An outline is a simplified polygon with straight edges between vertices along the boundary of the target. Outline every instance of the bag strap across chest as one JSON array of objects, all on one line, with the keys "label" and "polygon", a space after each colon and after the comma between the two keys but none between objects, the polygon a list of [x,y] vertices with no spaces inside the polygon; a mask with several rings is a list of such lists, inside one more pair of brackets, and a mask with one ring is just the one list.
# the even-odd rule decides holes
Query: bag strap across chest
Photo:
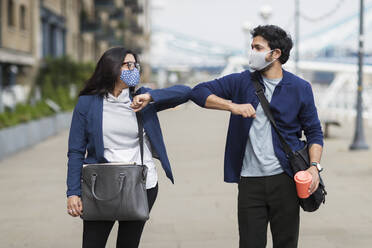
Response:
[{"label": "bag strap across chest", "polygon": [[262,86],[258,80],[252,76],[251,80],[256,90],[256,94],[258,97],[265,114],[269,120],[274,129],[278,135],[281,143],[283,147],[283,149],[287,156],[289,156],[293,155],[293,151],[285,140],[283,136],[281,134],[278,128],[274,118],[270,109],[270,106],[268,101],[264,94],[264,90]]}]

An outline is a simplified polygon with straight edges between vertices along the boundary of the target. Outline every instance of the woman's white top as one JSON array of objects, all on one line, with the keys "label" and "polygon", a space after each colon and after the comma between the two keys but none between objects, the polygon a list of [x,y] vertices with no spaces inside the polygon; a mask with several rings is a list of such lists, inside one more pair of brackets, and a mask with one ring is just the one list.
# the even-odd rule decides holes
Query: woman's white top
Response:
[{"label": "woman's white top", "polygon": [[[129,95],[129,89],[123,89],[120,95],[116,98],[112,94],[108,94],[108,97],[104,97],[103,104],[103,125],[102,123],[104,150],[104,157],[110,162],[133,163],[141,164],[141,158],[139,142],[138,125],[136,115],[130,106],[131,102]],[[149,189],[156,186],[158,179],[155,164],[152,157],[151,145],[144,130],[144,164],[148,167],[148,171],[146,183],[146,188]]]}]

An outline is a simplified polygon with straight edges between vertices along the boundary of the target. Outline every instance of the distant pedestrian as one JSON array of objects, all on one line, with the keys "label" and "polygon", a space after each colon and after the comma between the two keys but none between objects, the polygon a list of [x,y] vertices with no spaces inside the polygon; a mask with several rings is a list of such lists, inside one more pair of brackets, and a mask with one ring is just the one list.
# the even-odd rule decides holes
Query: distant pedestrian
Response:
[{"label": "distant pedestrian", "polygon": [[307,171],[311,173],[313,179],[309,189],[310,195],[316,190],[319,184],[320,161],[322,152],[323,136],[314,101],[311,85],[306,81],[282,68],[289,58],[292,45],[292,41],[289,35],[281,28],[273,25],[257,26],[252,32],[253,39],[249,59],[249,65],[253,72],[245,71],[229,75],[212,81],[199,84],[192,90],[192,100],[202,107],[227,111],[231,112],[230,122],[227,137],[225,154],[224,181],[238,183],[238,215],[240,243],[240,248],[258,248],[265,247],[267,242],[267,228],[269,222],[273,239],[273,248],[294,248],[298,246],[299,224],[299,203],[293,178],[293,173],[278,136],[272,127],[259,102],[252,79],[256,78],[265,90],[265,95],[270,103],[270,108],[279,130],[293,151],[301,150],[305,145],[300,139],[304,130],[309,146],[309,154],[312,165]]},{"label": "distant pedestrian", "polygon": [[[144,186],[147,190],[149,208],[153,207],[158,191],[158,178],[153,157],[153,153],[159,159],[168,178],[173,182],[173,177],[157,115],[158,111],[174,107],[189,100],[191,89],[180,84],[169,88],[152,90],[148,88],[141,87],[135,93],[135,88],[140,80],[140,66],[136,54],[121,47],[110,49],[103,54],[96,66],[95,71],[79,95],[78,103],[74,109],[69,138],[68,147],[67,200],[67,210],[70,215],[76,217],[81,215],[84,210],[81,199],[81,177],[83,164],[90,164],[116,162],[133,163],[141,164],[138,126],[135,112],[140,111],[142,116],[144,131],[144,164],[149,168]],[[90,248],[104,248],[115,221],[83,221],[83,247]],[[134,248],[138,247],[145,222],[141,221],[119,221],[116,247]],[[132,100],[131,92],[136,95]]]}]

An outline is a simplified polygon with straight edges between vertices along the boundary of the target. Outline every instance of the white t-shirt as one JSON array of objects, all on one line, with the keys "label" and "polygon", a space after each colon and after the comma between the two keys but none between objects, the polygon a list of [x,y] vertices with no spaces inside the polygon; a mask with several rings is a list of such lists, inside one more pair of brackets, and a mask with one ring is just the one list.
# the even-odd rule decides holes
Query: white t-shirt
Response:
[{"label": "white t-shirt", "polygon": [[[129,95],[129,89],[124,89],[117,98],[110,94],[106,97],[104,97],[103,104],[103,123],[102,123],[104,150],[104,156],[109,162],[134,163],[141,164],[141,160],[138,130],[138,125],[135,113],[130,106],[131,102]],[[155,164],[152,157],[151,144],[144,130],[144,164],[148,167],[148,171],[146,183],[146,188],[149,189],[156,186],[158,178]]]}]

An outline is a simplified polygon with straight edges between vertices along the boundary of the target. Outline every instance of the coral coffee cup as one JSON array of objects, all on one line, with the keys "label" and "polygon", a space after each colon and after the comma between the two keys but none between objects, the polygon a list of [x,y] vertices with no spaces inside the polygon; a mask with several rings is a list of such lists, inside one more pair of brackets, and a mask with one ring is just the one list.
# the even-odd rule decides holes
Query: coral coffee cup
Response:
[{"label": "coral coffee cup", "polygon": [[297,194],[299,198],[300,198],[304,199],[309,197],[310,196],[309,192],[309,188],[312,181],[312,176],[309,172],[305,171],[300,171],[295,174],[294,179],[296,183]]}]

